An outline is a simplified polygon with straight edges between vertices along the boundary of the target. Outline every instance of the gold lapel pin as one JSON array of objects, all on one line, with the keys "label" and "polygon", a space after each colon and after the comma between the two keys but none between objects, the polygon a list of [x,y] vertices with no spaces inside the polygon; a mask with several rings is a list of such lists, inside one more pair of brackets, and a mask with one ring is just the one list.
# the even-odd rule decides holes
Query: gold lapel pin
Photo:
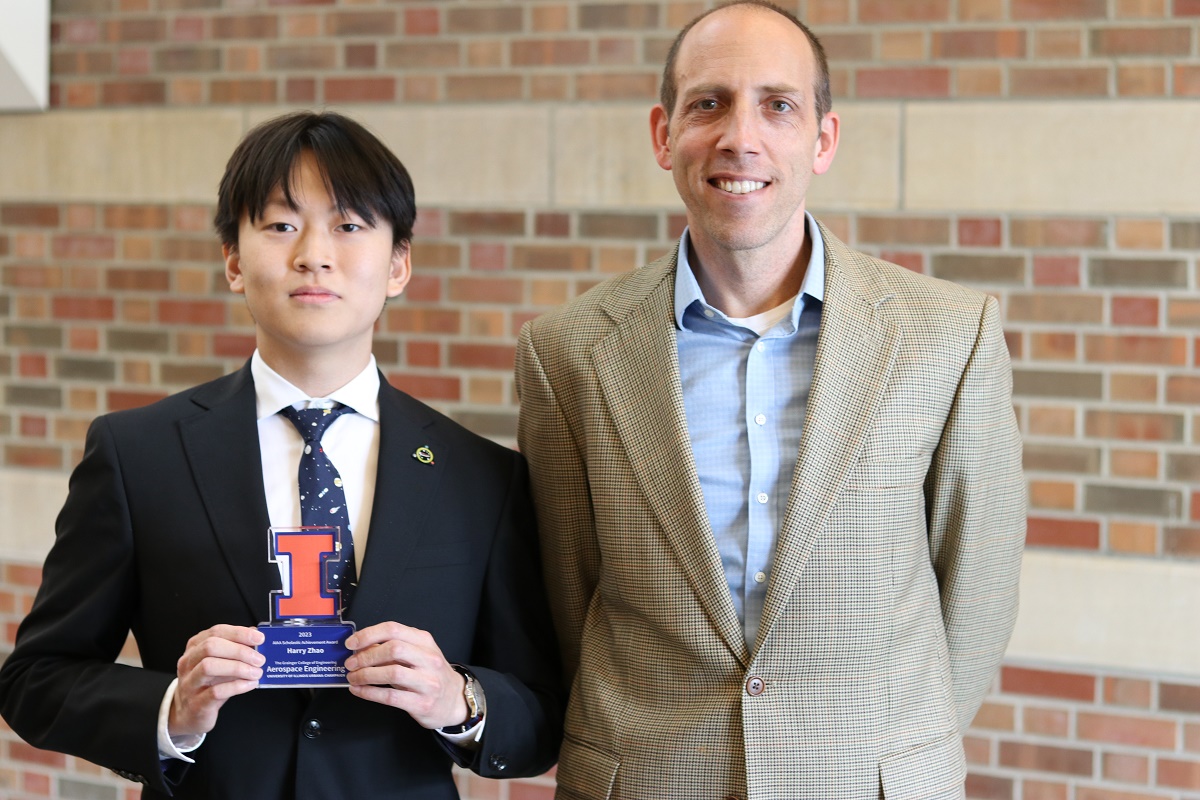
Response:
[{"label": "gold lapel pin", "polygon": [[431,449],[427,446],[421,446],[411,455],[422,464],[430,465],[434,465],[434,455]]}]

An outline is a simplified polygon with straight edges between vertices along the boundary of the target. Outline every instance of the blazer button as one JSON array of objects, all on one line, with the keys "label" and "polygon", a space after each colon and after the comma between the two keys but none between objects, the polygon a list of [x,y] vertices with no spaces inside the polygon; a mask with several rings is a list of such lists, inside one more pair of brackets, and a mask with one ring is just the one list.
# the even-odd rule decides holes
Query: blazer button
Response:
[{"label": "blazer button", "polygon": [[306,720],[303,726],[303,733],[305,737],[312,739],[319,737],[322,733],[322,727],[321,722],[316,718]]},{"label": "blazer button", "polygon": [[752,676],[746,681],[746,691],[751,696],[757,696],[763,693],[765,689],[765,682],[760,677]]},{"label": "blazer button", "polygon": [[489,763],[492,768],[498,771],[504,771],[507,767],[507,759],[499,755],[492,755],[489,760]]}]

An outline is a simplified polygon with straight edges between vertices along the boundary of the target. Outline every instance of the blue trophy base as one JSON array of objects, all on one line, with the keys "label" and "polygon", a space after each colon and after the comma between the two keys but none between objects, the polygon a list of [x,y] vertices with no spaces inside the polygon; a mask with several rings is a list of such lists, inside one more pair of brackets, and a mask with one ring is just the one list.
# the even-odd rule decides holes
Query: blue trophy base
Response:
[{"label": "blue trophy base", "polygon": [[314,688],[347,686],[345,661],[352,654],[345,646],[346,639],[355,632],[355,624],[334,620],[326,622],[317,620],[290,620],[286,623],[280,622],[259,624],[258,629],[265,635],[265,641],[255,649],[266,657],[259,688]]}]

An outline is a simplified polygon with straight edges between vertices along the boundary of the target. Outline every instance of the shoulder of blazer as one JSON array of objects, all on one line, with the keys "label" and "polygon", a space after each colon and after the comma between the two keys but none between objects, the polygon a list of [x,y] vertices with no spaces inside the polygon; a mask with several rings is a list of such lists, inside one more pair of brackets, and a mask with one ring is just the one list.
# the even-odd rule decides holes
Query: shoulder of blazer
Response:
[{"label": "shoulder of blazer", "polygon": [[234,372],[211,381],[182,391],[142,407],[118,411],[105,415],[110,424],[122,428],[126,428],[172,421],[195,415],[233,401],[244,403],[253,413],[255,400],[253,380],[248,361],[243,367]]},{"label": "shoulder of blazer", "polygon": [[986,293],[937,278],[919,273],[850,248],[822,224],[818,223],[825,241],[827,303],[831,294],[836,296],[838,288],[846,290],[876,308],[884,307],[890,310],[919,310],[922,315],[965,312],[976,318],[989,297]]}]

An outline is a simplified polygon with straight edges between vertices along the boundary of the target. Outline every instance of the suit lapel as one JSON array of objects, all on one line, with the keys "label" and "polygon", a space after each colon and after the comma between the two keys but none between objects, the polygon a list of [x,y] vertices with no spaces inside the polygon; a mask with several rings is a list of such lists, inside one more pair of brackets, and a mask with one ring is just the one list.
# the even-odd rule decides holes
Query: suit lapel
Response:
[{"label": "suit lapel", "polygon": [[253,380],[247,365],[236,373],[199,389],[192,400],[206,411],[179,421],[180,436],[198,490],[212,526],[219,547],[253,618],[263,622],[269,618],[269,591],[281,588],[277,567],[269,562],[268,517],[262,477]]},{"label": "suit lapel", "polygon": [[691,585],[717,631],[738,660],[746,664],[748,655],[743,633],[730,596],[718,550],[708,520],[689,437],[681,386],[673,315],[675,258],[668,257],[639,271],[635,287],[642,290],[616,299],[607,309],[617,322],[617,328],[593,349],[594,368],[625,453],[642,490]]},{"label": "suit lapel", "polygon": [[826,285],[812,381],[798,458],[776,547],[773,573],[765,602],[758,641],[760,647],[789,600],[836,499],[855,462],[889,380],[901,337],[900,327],[885,311],[889,295],[880,287],[870,285],[855,262],[857,257],[822,226],[826,249]]},{"label": "suit lapel", "polygon": [[[383,621],[384,609],[388,608],[391,588],[406,566],[413,552],[423,539],[433,535],[428,519],[432,505],[430,501],[447,470],[453,469],[456,455],[448,443],[437,435],[434,415],[425,407],[395,389],[381,376],[379,399],[380,411],[380,437],[378,463],[367,547],[363,556],[359,585],[348,614],[359,626]],[[413,455],[421,447],[428,447],[434,458],[433,464],[423,463]]]}]

